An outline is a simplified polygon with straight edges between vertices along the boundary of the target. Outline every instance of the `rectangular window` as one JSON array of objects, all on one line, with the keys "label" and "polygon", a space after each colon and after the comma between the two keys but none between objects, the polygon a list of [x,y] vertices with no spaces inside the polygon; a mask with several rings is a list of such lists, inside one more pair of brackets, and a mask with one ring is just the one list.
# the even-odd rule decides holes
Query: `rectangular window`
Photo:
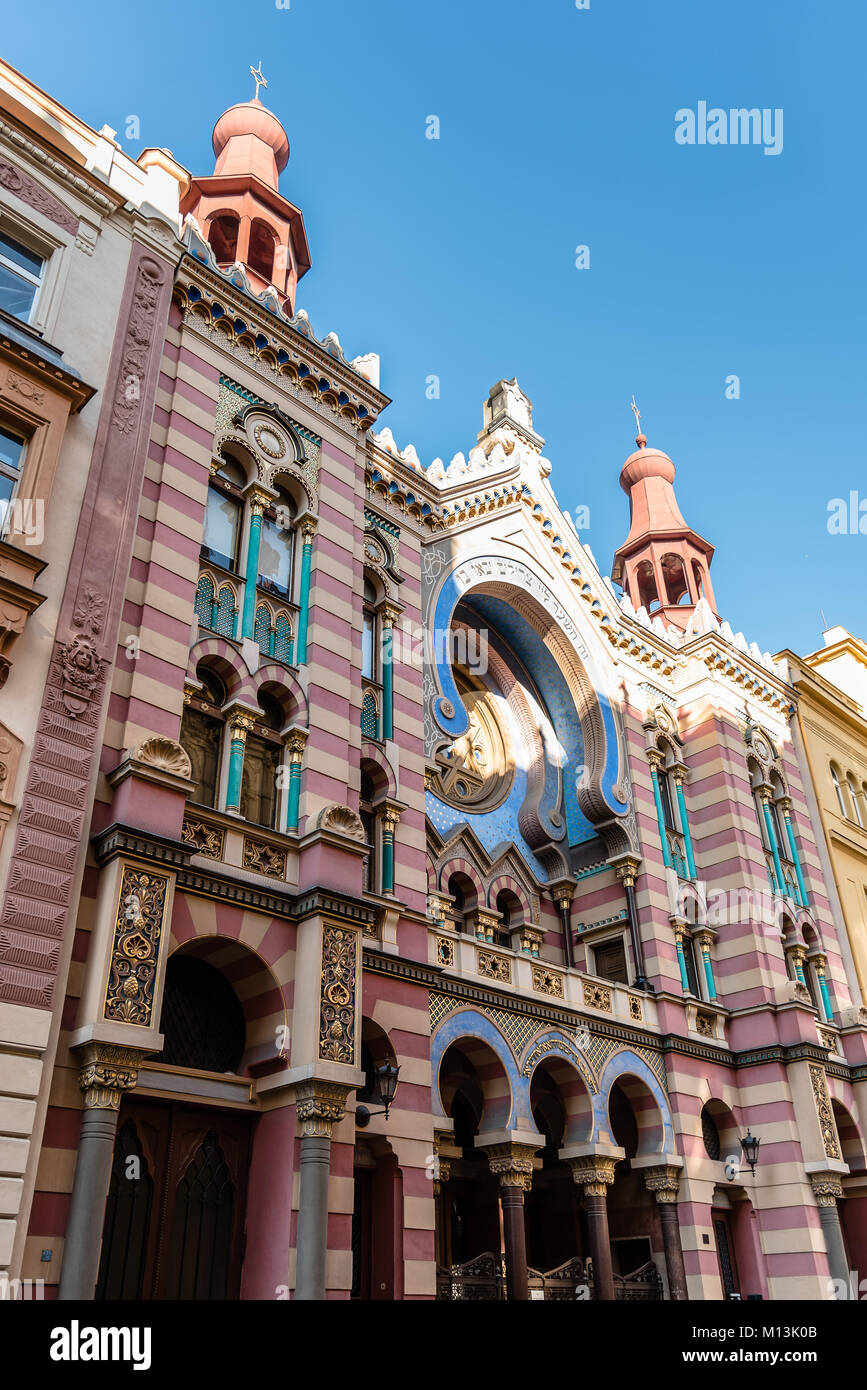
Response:
[{"label": "rectangular window", "polygon": [[4,233],[0,231],[0,309],[25,322],[30,322],[39,290],[45,265],[44,259]]},{"label": "rectangular window", "polygon": [[19,481],[26,442],[24,438],[0,425],[0,537],[4,536],[7,525],[6,516]]},{"label": "rectangular window", "polygon": [[595,970],[596,975],[616,983],[628,983],[628,974],[626,958],[622,936],[606,942],[594,948]]}]

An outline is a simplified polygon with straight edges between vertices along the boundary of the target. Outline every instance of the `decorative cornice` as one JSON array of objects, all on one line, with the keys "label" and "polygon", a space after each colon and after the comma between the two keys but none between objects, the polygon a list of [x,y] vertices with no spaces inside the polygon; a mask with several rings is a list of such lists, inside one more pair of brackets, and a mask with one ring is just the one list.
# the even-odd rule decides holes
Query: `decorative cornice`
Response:
[{"label": "decorative cornice", "polygon": [[111,214],[124,202],[121,195],[108,196],[87,179],[60,160],[55,158],[39,144],[30,139],[15,126],[0,118],[0,137],[24,152],[27,157],[40,164],[54,177],[103,214]]},{"label": "decorative cornice", "polygon": [[149,831],[144,831],[115,822],[91,838],[97,863],[101,867],[120,855],[131,856],[170,867],[183,868],[189,865],[191,856],[196,852],[195,847],[185,842],[158,835]]}]

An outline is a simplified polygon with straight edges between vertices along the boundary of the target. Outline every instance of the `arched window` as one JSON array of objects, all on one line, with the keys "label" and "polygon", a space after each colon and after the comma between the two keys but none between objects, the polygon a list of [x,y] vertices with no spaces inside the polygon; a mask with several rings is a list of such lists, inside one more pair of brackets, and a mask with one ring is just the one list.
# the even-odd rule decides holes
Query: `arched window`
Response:
[{"label": "arched window", "polygon": [[160,1027],[166,1038],[160,1060],[171,1065],[223,1074],[237,1072],[245,1049],[246,1021],[237,994],[225,976],[211,964],[196,957],[175,953],[167,963],[165,988]]},{"label": "arched window", "polygon": [[225,688],[216,673],[200,663],[196,674],[203,687],[200,693],[191,697],[184,709],[179,740],[191,760],[191,778],[195,784],[191,800],[200,805],[216,808],[224,722],[221,710],[226,698]]},{"label": "arched window", "polygon": [[841,780],[839,770],[834,763],[830,763],[830,770],[833,784],[840,812],[845,818],[850,819]]},{"label": "arched window", "polygon": [[254,641],[259,645],[260,651],[266,654],[270,654],[272,630],[272,616],[268,606],[261,604],[256,608],[253,636]]},{"label": "arched window", "polygon": [[248,733],[245,742],[240,807],[241,817],[252,823],[270,828],[275,828],[279,799],[277,792],[277,775],[283,756],[282,740],[279,733],[286,721],[282,710],[276,700],[264,692],[260,692],[258,698],[261,714],[253,732]]},{"label": "arched window", "polygon": [[284,613],[279,613],[274,628],[274,636],[273,655],[279,660],[288,664],[293,664],[294,656],[294,640],[292,627],[288,616]]},{"label": "arched window", "polygon": [[473,883],[465,873],[459,871],[454,873],[449,877],[447,885],[447,892],[452,901],[451,909],[448,915],[454,930],[461,932],[468,930],[467,916],[473,909],[475,905],[476,893]]},{"label": "arched window", "polygon": [[661,606],[657,589],[656,578],[652,564],[649,560],[643,560],[636,566],[635,575],[638,591],[638,598],[639,606],[643,606],[649,614]]},{"label": "arched window", "polygon": [[702,1133],[705,1150],[708,1157],[714,1160],[719,1160],[721,1156],[720,1134],[715,1120],[708,1106],[704,1105],[701,1112]]},{"label": "arched window", "polygon": [[854,776],[850,773],[847,777],[847,780],[851,803],[858,825],[863,828],[864,823],[860,793],[858,785]]},{"label": "arched window", "polygon": [[368,849],[368,853],[364,862],[364,889],[369,892],[377,892],[380,878],[378,857],[379,851],[377,828],[377,820],[373,807],[374,790],[372,781],[369,775],[363,772],[361,776],[359,813],[365,832]]},{"label": "arched window", "polygon": [[377,679],[376,639],[377,635],[377,620],[374,606],[376,599],[376,590],[371,581],[366,579],[364,585],[363,628],[362,635],[362,676],[367,679],[373,680]]},{"label": "arched window", "polygon": [[250,269],[270,283],[273,277],[276,239],[276,235],[272,228],[261,219],[254,219],[251,224],[247,263]]},{"label": "arched window", "polygon": [[202,573],[198,582],[195,601],[195,612],[200,624],[208,628],[213,628],[216,620],[215,586],[211,576]]},{"label": "arched window", "polygon": [[675,553],[667,553],[662,556],[661,567],[665,586],[667,603],[671,605],[678,605],[692,603],[685,566],[682,557]]},{"label": "arched window", "polygon": [[211,219],[208,229],[208,240],[211,246],[218,265],[223,266],[233,264],[237,257],[237,248],[239,224],[239,219],[236,215],[229,213],[221,213]]},{"label": "arched window", "polygon": [[369,690],[363,695],[361,717],[361,730],[364,737],[373,740],[379,740],[379,710],[376,695]]},{"label": "arched window", "polygon": [[246,482],[246,476],[239,463],[225,458],[210,479],[201,552],[204,558],[233,572],[237,571],[238,547],[243,503],[242,490]]},{"label": "arched window", "polygon": [[664,767],[659,767],[658,772],[658,778],[662,803],[664,823],[667,830],[675,831],[679,828],[676,821],[670,781],[668,773]]},{"label": "arched window", "polygon": [[293,500],[283,488],[277,488],[278,496],[263,515],[260,544],[258,586],[267,592],[291,599],[293,576],[294,531],[291,526],[297,512]]},{"label": "arched window", "polygon": [[216,600],[216,607],[213,624],[214,630],[227,637],[234,638],[236,634],[238,606],[236,593],[229,584],[225,584],[219,590]]}]

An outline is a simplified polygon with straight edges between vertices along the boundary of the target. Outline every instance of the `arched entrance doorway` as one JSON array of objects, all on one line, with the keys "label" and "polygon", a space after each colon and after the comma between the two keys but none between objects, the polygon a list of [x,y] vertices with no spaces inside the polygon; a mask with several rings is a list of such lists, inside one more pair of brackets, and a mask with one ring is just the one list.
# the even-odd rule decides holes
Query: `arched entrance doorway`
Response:
[{"label": "arched entrance doorway", "polygon": [[161,1025],[165,1038],[164,1051],[141,1073],[136,1093],[122,1101],[105,1214],[96,1298],[110,1300],[235,1300],[240,1294],[247,1185],[255,1113],[249,1109],[249,1085],[239,1084],[249,1061],[245,1012],[228,976],[262,967],[244,948],[228,942],[192,942],[168,961]]}]

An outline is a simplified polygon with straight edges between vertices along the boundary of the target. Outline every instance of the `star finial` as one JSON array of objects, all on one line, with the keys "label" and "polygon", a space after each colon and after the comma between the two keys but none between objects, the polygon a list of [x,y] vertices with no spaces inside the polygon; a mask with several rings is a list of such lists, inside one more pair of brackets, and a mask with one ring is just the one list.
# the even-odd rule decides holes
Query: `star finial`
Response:
[{"label": "star finial", "polygon": [[636,402],[634,394],[633,395],[630,407],[635,417],[637,430],[636,442],[641,448],[646,442],[646,438],[642,432],[641,427],[641,414]]},{"label": "star finial", "polygon": [[258,100],[260,86],[267,88],[267,81],[262,73],[260,60],[258,67],[254,69],[251,64],[249,71],[256,83],[256,88],[254,100]]}]

